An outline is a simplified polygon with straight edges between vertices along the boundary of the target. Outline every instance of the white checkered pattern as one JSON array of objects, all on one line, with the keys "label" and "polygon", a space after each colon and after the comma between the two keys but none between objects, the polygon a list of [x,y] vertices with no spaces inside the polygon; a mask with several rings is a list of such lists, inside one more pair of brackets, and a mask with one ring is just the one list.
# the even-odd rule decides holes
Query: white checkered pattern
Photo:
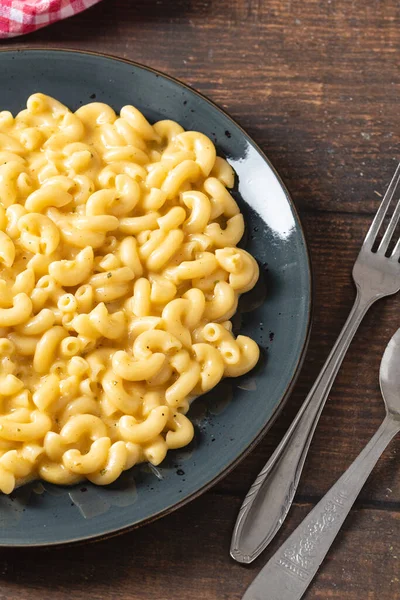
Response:
[{"label": "white checkered pattern", "polygon": [[8,38],[22,35],[31,32],[55,22],[75,15],[100,1],[101,0],[0,0],[0,38]]}]

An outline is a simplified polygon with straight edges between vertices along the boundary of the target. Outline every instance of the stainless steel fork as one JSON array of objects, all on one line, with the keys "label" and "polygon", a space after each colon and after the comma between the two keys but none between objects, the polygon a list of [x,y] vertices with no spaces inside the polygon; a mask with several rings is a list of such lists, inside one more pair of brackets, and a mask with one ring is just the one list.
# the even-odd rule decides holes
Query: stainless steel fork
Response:
[{"label": "stainless steel fork", "polygon": [[400,199],[395,207],[392,216],[376,251],[373,250],[377,237],[400,182],[400,164],[399,164],[364,241],[353,268],[353,277],[357,291],[356,300],[347,320],[326,362],[301,408],[286,434],[252,485],[241,507],[234,530],[231,545],[231,556],[236,560],[243,563],[250,563],[263,551],[276,534],[286,517],[292,503],[315,429],[335,378],[348,348],[364,316],[373,303],[381,298],[400,291],[400,238],[389,254],[388,250],[400,217]]}]

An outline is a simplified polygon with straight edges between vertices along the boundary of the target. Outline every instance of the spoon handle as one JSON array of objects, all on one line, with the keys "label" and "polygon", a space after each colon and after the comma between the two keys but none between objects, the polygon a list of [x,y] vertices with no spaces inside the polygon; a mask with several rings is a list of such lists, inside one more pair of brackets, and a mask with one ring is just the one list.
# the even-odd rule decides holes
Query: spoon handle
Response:
[{"label": "spoon handle", "polygon": [[250,563],[266,548],[281,526],[292,504],[312,438],[330,390],[344,357],[358,327],[368,309],[376,299],[363,296],[359,289],[354,305],[342,330],[324,366],[302,406],[284,437],[254,482],[244,500],[238,515],[231,542],[231,556],[239,562]]},{"label": "spoon handle", "polygon": [[388,415],[378,430],[357,458],[302,522],[264,567],[245,593],[242,600],[300,600],[311,582],[352,507],[364,484],[379,458],[391,440],[400,430],[400,422]]}]

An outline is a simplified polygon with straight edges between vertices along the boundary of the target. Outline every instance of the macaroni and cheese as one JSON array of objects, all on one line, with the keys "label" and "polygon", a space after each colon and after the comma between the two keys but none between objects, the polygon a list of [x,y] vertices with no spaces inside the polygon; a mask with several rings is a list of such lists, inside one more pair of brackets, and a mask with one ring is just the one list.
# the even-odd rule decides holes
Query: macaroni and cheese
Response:
[{"label": "macaroni and cheese", "polygon": [[14,117],[8,110],[0,113],[0,490],[7,494],[26,480],[38,478],[57,484],[72,484],[85,477],[97,485],[109,484],[137,462],[161,463],[168,450],[183,447],[193,439],[194,429],[186,414],[192,399],[214,387],[224,377],[238,376],[252,369],[260,356],[257,344],[247,336],[232,336],[230,319],[236,310],[239,295],[253,288],[258,278],[258,265],[252,256],[236,246],[244,233],[244,220],[228,188],[233,186],[234,174],[227,161],[217,156],[213,142],[200,132],[186,131],[175,121],[164,120],[151,125],[134,106],[124,106],[118,116],[110,106],[96,102],[83,106],[74,113],[56,100],[38,92],[28,98],[27,107]]}]

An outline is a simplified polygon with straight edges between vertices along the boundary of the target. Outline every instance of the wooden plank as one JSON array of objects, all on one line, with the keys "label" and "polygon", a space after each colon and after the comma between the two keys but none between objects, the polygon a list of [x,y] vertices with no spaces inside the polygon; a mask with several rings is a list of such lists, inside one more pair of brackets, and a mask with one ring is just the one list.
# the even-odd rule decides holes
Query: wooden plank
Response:
[{"label": "wooden plank", "polygon": [[[237,499],[209,493],[176,513],[136,531],[98,543],[55,550],[0,550],[1,586],[0,599],[5,600],[61,600],[80,599],[100,600],[107,598],[118,600],[240,600],[246,588],[278,545],[309,511],[312,504],[295,505],[291,518],[271,549],[252,566],[246,568],[229,559],[229,543],[231,530],[239,504]],[[376,510],[355,510],[349,517],[305,599],[318,600],[330,598],[339,600],[382,599],[398,600],[400,596],[399,561],[400,555],[400,540],[398,535],[399,513]]]}]

